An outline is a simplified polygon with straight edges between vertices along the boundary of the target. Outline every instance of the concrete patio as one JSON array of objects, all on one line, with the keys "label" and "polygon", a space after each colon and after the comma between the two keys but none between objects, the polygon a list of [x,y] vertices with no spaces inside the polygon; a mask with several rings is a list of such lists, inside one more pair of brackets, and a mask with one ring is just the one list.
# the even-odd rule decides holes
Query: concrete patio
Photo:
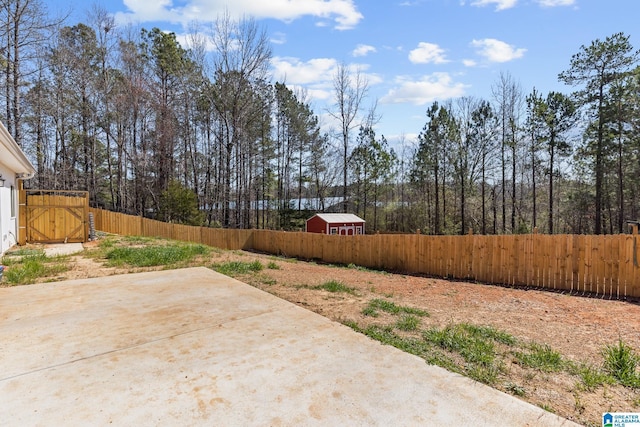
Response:
[{"label": "concrete patio", "polygon": [[378,343],[324,317],[205,268],[188,269],[126,275],[0,289],[0,420],[2,425],[187,425],[264,426],[293,425],[405,426],[428,425],[485,426],[569,426],[575,424],[515,398],[461,376],[427,365],[422,359]]}]

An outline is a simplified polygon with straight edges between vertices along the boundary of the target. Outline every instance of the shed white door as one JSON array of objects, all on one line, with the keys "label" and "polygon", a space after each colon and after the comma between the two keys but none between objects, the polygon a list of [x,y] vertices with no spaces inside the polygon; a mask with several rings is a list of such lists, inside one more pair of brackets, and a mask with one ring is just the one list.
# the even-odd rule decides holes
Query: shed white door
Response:
[{"label": "shed white door", "polygon": [[354,235],[355,233],[355,226],[351,225],[352,226],[343,226],[339,227],[339,234],[342,235]]}]

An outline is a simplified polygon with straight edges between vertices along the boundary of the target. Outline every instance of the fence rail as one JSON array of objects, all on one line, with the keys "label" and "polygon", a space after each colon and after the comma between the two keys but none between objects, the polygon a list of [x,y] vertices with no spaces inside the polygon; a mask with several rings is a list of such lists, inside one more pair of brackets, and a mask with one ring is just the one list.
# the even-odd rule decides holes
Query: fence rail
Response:
[{"label": "fence rail", "polygon": [[247,230],[215,229],[163,223],[158,221],[91,208],[98,230],[124,235],[156,236],[200,243],[226,249],[243,249],[288,256],[319,260],[330,263],[353,264],[370,268],[385,269],[459,279],[519,286],[530,286],[575,293],[590,293],[617,298],[640,297],[640,269],[638,256],[639,236],[634,234],[592,236],[588,235],[544,235],[538,234],[493,236],[475,235],[458,236],[396,235],[385,234],[346,236],[264,230]]}]

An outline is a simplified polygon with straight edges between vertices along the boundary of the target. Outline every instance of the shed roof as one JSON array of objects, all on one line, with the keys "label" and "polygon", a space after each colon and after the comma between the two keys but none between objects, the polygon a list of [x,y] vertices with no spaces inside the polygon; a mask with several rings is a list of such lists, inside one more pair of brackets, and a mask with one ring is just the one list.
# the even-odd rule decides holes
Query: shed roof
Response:
[{"label": "shed roof", "polygon": [[322,219],[328,223],[336,223],[341,222],[345,223],[350,222],[364,222],[366,221],[357,216],[353,214],[343,213],[320,213],[313,215]]}]

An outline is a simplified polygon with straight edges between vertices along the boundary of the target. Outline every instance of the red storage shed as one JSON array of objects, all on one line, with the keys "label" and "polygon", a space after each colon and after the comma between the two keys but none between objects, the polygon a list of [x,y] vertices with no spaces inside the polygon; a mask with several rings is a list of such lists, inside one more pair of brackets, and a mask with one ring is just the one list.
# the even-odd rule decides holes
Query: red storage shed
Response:
[{"label": "red storage shed", "polygon": [[306,221],[306,232],[310,232],[339,235],[354,235],[365,234],[365,221],[354,214],[338,213],[320,213],[315,215]]}]

